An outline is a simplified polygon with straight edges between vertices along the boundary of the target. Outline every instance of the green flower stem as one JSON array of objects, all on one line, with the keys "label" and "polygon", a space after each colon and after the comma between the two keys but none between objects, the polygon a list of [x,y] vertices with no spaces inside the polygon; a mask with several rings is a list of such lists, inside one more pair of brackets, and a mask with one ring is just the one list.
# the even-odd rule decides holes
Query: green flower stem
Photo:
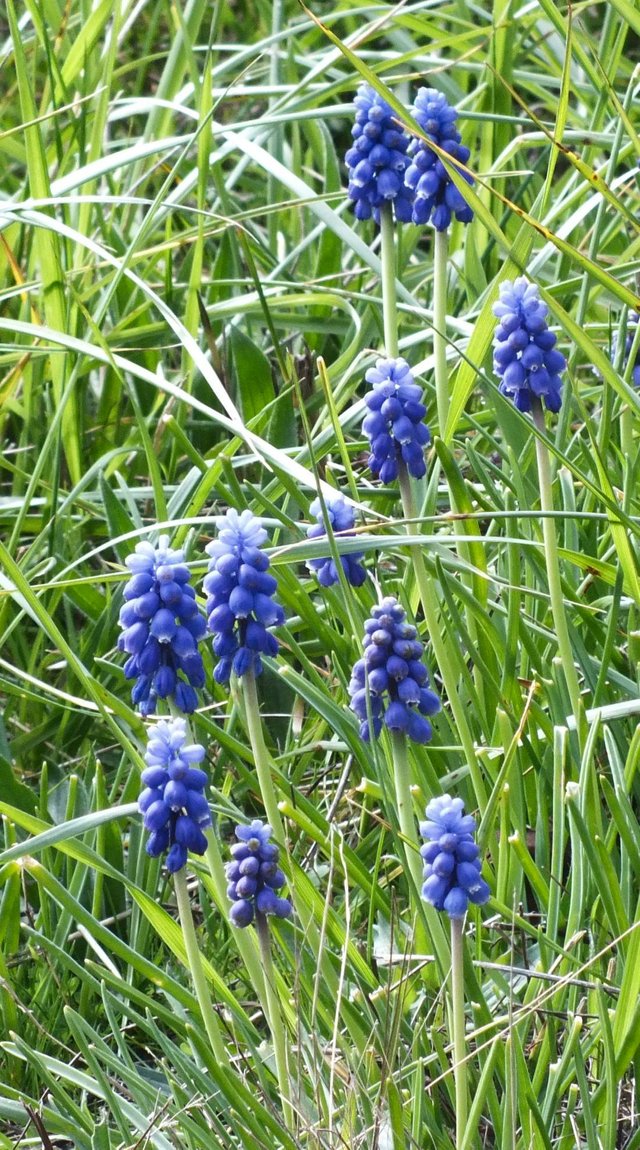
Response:
[{"label": "green flower stem", "polygon": [[422,881],[422,864],[420,856],[414,848],[417,844],[417,840],[411,789],[411,777],[406,734],[393,730],[390,734],[393,759],[393,770],[398,819],[405,842],[405,852],[408,868],[412,876],[417,891],[421,891]]},{"label": "green flower stem", "polygon": [[287,1127],[292,1132],[295,1128],[295,1116],[291,1101],[291,1084],[289,1072],[286,1032],[276,988],[275,972],[272,959],[270,932],[267,917],[256,911],[255,923],[264,975],[265,997],[263,1001],[263,1007],[272,1037],[278,1082],[282,1101],[284,1119]]},{"label": "green flower stem", "polygon": [[392,205],[387,203],[381,207],[380,216],[382,278],[381,282],[382,292],[384,336],[385,352],[388,357],[397,357],[399,353],[398,325],[396,283],[396,265],[395,224]]},{"label": "green flower stem", "polygon": [[201,1014],[212,1050],[218,1062],[224,1066],[228,1065],[228,1057],[221,1033],[217,1016],[213,1008],[208,988],[196,935],[184,868],[174,874],[174,885],[181,927],[186,949],[188,963]]},{"label": "green flower stem", "polygon": [[[540,492],[541,509],[543,513],[542,525],[546,567],[552,614],[565,680],[574,717],[580,745],[583,745],[586,734],[586,718],[568,630],[561,581],[555,523],[552,513],[554,509],[550,460],[546,445],[541,438],[536,437],[536,452]],[[535,397],[532,401],[532,414],[535,425],[542,434],[546,435],[545,420],[541,401]]]},{"label": "green flower stem", "polygon": [[444,440],[450,402],[446,353],[447,288],[448,230],[435,230],[433,277],[433,330],[436,398],[439,434]]},{"label": "green flower stem", "polygon": [[[465,710],[460,701],[457,691],[457,674],[446,644],[442,639],[438,615],[436,585],[427,572],[420,547],[415,545],[410,548],[416,580],[431,642],[437,664],[439,668],[470,772],[476,800],[482,813],[487,803],[486,789]],[[401,463],[399,470],[399,485],[405,518],[410,521],[415,518],[415,509],[410,477],[405,465]],[[411,532],[412,528],[409,522],[406,530]]]},{"label": "green flower stem", "polygon": [[453,1037],[453,1048],[456,1114],[456,1147],[461,1148],[467,1124],[468,1098],[465,1026],[464,976],[463,962],[464,952],[463,919],[451,919],[451,986]]},{"label": "green flower stem", "polygon": [[260,790],[268,820],[278,844],[285,845],[285,834],[271,773],[271,763],[262,728],[254,671],[248,671],[241,679],[243,690],[248,734],[253,754]]}]

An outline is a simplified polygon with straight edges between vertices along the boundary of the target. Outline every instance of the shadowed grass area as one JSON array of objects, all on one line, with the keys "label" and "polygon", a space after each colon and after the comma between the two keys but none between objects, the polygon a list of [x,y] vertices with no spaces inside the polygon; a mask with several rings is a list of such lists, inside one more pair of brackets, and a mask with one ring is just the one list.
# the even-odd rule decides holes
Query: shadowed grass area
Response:
[{"label": "shadowed grass area", "polygon": [[[0,798],[4,835],[0,860],[0,1145],[113,1150],[120,1147],[372,1148],[639,1149],[636,1074],[640,1041],[638,694],[640,615],[638,460],[640,401],[623,348],[639,298],[638,72],[640,13],[632,0],[587,5],[427,3],[266,3],[9,0],[0,32]],[[173,885],[157,859],[149,859],[137,806],[145,736],[116,647],[126,556],[161,530],[185,552],[202,605],[205,547],[227,506],[262,516],[286,622],[258,683],[265,751],[286,833],[283,863],[297,913],[272,928],[270,999],[256,934],[230,928],[222,869],[236,821],[265,817],[245,696],[214,683],[211,644],[202,643],[207,682],[191,728],[206,750],[216,828],[207,858],[189,860],[189,889],[204,970],[229,1063],[214,1056],[191,980]],[[418,86],[437,86],[457,108],[474,184],[451,172],[476,213],[472,225],[450,227],[443,298],[437,299],[433,229],[402,225],[395,230],[399,351],[424,389],[433,443],[404,511],[397,486],[372,480],[362,426],[364,378],[384,344],[381,242],[374,222],[357,223],[347,203],[344,154],[351,142],[354,92],[364,76],[405,124]],[[401,828],[391,739],[364,744],[346,690],[367,617],[382,595],[397,595],[424,640],[431,681],[443,700],[428,747],[410,744],[407,765],[415,826],[430,798],[448,789],[476,813],[491,902],[468,913],[463,947],[470,1115],[456,1144],[447,929],[420,899],[410,868],[417,847]],[[567,363],[562,410],[541,428],[499,393],[490,357],[499,282],[524,274],[538,284]],[[356,536],[307,541],[310,502],[338,487],[356,506]],[[552,601],[544,522],[556,530],[560,597],[584,714],[576,723]],[[362,587],[319,587],[305,562],[360,551],[370,576]],[[442,436],[437,435],[435,367],[443,348],[450,404]],[[279,1006],[290,1086],[285,1105],[272,1037]],[[538,462],[548,457],[550,489],[541,503]]]}]

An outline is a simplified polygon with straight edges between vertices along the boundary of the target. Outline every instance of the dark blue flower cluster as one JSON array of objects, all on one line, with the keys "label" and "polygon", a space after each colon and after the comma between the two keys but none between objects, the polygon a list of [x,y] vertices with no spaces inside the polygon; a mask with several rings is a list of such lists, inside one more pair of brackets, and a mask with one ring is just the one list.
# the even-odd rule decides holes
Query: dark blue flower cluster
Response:
[{"label": "dark blue flower cluster", "polygon": [[523,276],[513,282],[505,281],[500,286],[500,297],[493,307],[494,314],[500,319],[494,338],[494,370],[501,380],[499,391],[512,399],[520,412],[531,412],[532,399],[543,399],[548,410],[558,412],[562,403],[560,373],[566,369],[566,359],[556,348],[556,337],[547,324],[548,306],[540,297],[538,286],[531,283]]},{"label": "dark blue flower cluster", "polygon": [[423,745],[431,739],[432,727],[427,717],[440,711],[440,702],[437,696],[428,686],[429,678],[427,669],[421,661],[424,647],[418,638],[416,628],[406,622],[405,612],[394,597],[388,597],[372,610],[370,618],[365,625],[363,658],[357,661],[353,668],[349,689],[352,709],[361,721],[360,734],[364,741],[371,741],[370,715],[373,726],[373,735],[378,737],[383,723],[392,731],[405,733],[414,741]]},{"label": "dark blue flower cluster", "polygon": [[[343,536],[354,535],[355,515],[353,507],[347,503],[342,495],[324,497],[328,521],[334,533],[339,533]],[[338,582],[338,573],[333,557],[310,559],[306,565],[310,572],[315,572],[321,586],[328,587]],[[341,556],[340,560],[345,576],[351,585],[357,587],[362,585],[366,578],[366,572],[361,562],[364,553],[358,552]],[[327,535],[327,529],[320,500],[316,499],[310,504],[310,512],[318,521],[307,530],[307,537],[311,539],[319,538]]]},{"label": "dark blue flower cluster", "polygon": [[207,842],[203,831],[211,826],[211,817],[204,789],[207,783],[207,773],[193,765],[202,762],[205,754],[204,748],[198,744],[187,745],[186,721],[179,718],[159,721],[150,731],[145,758],[148,767],[142,772],[142,781],[145,785],[138,802],[139,810],[144,816],[144,827],[150,833],[146,846],[147,854],[156,858],[168,850],[166,864],[169,871],[173,873],[185,867],[188,850],[201,856],[206,852]]},{"label": "dark blue flower cluster", "polygon": [[130,655],[123,669],[126,677],[136,679],[131,697],[144,717],[154,713],[158,698],[172,698],[179,709],[186,713],[192,713],[197,705],[196,688],[203,688],[205,679],[203,663],[197,645],[206,632],[206,625],[196,603],[194,589],[189,585],[190,575],[182,551],[169,549],[169,536],[161,536],[156,549],[149,541],[140,542],[125,561],[132,575],[124,588],[125,603],[120,611],[119,622],[124,629],[118,640],[118,649]]},{"label": "dark blue flower cluster", "polygon": [[[638,324],[640,317],[637,312],[630,312],[625,338],[625,344],[620,371],[624,374],[627,369]],[[639,349],[631,373],[631,380],[634,387],[640,388],[640,351]],[[611,352],[611,361],[615,365],[617,359],[618,345],[618,333],[614,332],[612,339]]]},{"label": "dark blue flower cluster", "polygon": [[407,154],[409,136],[395,120],[393,109],[370,86],[362,84],[354,100],[356,111],[355,123],[352,130],[353,144],[346,154],[345,161],[349,171],[348,197],[354,202],[355,216],[362,221],[372,217],[379,223],[381,205],[392,203],[397,220],[406,222],[411,221],[413,194],[405,185],[404,176],[409,162]]},{"label": "dark blue flower cluster", "polygon": [[[413,224],[424,225],[431,220],[437,231],[445,231],[449,226],[453,214],[460,222],[469,223],[473,218],[473,212],[454,183],[438,155],[421,139],[416,138],[410,142],[408,153],[412,161],[405,174],[405,182],[414,197],[412,217]],[[444,95],[434,89],[420,88],[411,112],[425,135],[442,150],[466,166],[471,150],[461,143],[461,137],[456,127],[457,112],[449,105]],[[459,173],[471,185],[474,180],[465,171]]]},{"label": "dark blue flower cluster", "polygon": [[439,911],[443,910],[453,919],[464,918],[469,902],[479,905],[486,903],[490,895],[489,887],[482,878],[478,847],[474,841],[475,821],[472,816],[465,815],[463,801],[445,794],[430,801],[426,808],[427,821],[420,824],[420,833],[427,841],[420,852],[424,860],[424,884],[422,890],[423,897]]},{"label": "dark blue flower cluster", "polygon": [[364,379],[373,386],[364,398],[369,411],[363,422],[363,430],[369,439],[371,450],[368,462],[371,472],[385,483],[397,478],[399,465],[404,462],[410,475],[419,479],[427,473],[423,450],[430,440],[429,430],[424,422],[426,408],[422,402],[422,389],[415,383],[407,362],[402,358],[378,359],[375,367],[367,371]]},{"label": "dark blue flower cluster", "polygon": [[292,906],[288,898],[280,897],[275,893],[285,884],[285,876],[278,866],[279,847],[270,842],[272,827],[254,819],[249,826],[240,825],[236,827],[236,837],[239,841],[230,848],[234,860],[226,866],[226,873],[229,883],[227,893],[233,904],[229,912],[232,923],[237,927],[247,927],[253,920],[256,914],[269,915],[285,918],[291,914]]},{"label": "dark blue flower cluster", "polygon": [[262,669],[261,654],[275,656],[279,650],[276,638],[267,631],[268,627],[281,625],[284,621],[283,608],[273,600],[277,585],[273,576],[268,573],[269,558],[260,548],[268,536],[260,521],[247,509],[240,514],[231,508],[224,516],[215,519],[219,537],[205,548],[211,560],[203,585],[208,597],[206,607],[209,630],[214,634],[213,651],[220,659],[214,671],[214,679],[219,683],[228,683],[232,670],[238,677],[250,672],[259,675]]}]

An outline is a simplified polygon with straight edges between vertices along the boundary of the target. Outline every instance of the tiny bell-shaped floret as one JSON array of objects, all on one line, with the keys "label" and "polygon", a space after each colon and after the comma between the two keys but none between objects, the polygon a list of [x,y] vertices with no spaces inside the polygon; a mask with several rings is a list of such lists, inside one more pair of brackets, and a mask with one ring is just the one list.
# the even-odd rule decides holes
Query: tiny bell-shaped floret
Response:
[{"label": "tiny bell-shaped floret", "polygon": [[162,720],[149,729],[145,760],[147,767],[142,773],[143,790],[138,801],[145,828],[149,833],[145,851],[152,857],[158,857],[168,851],[166,863],[169,872],[174,873],[186,865],[188,851],[202,856],[208,847],[204,831],[211,826],[211,815],[204,791],[207,781],[206,772],[196,766],[205,756],[204,748],[199,744],[187,744],[186,720],[176,717],[169,720]]},{"label": "tiny bell-shaped floret", "polygon": [[501,381],[499,389],[502,394],[512,399],[520,412],[531,412],[533,400],[543,400],[548,410],[558,413],[562,402],[561,390],[562,386],[561,373],[566,369],[566,359],[556,348],[556,337],[547,324],[548,307],[541,298],[537,285],[531,283],[523,276],[512,282],[506,281],[501,284],[499,300],[494,304],[493,310],[499,321],[494,338],[493,369]]},{"label": "tiny bell-shaped floret", "polygon": [[475,822],[473,817],[465,814],[462,800],[445,794],[430,801],[426,808],[426,821],[420,824],[420,833],[426,841],[420,852],[424,861],[424,884],[422,890],[423,898],[440,911],[445,911],[451,919],[462,919],[466,913],[469,902],[480,906],[488,901],[490,893],[487,883],[482,879],[479,850],[474,840]]},{"label": "tiny bell-shaped floret", "polygon": [[354,204],[356,219],[365,220],[372,217],[379,224],[381,205],[392,204],[396,220],[408,222],[411,218],[413,194],[405,185],[404,176],[409,163],[407,152],[410,138],[398,122],[389,104],[370,86],[362,84],[354,100],[356,110],[355,123],[352,130],[353,142],[345,157],[349,177],[348,196]]},{"label": "tiny bell-shaped floret", "polygon": [[205,548],[211,560],[202,586],[207,595],[206,610],[209,630],[214,634],[213,651],[219,660],[214,671],[214,679],[220,683],[228,683],[232,671],[239,677],[250,672],[259,675],[262,669],[261,655],[275,656],[278,652],[278,641],[267,629],[284,623],[284,610],[273,598],[277,586],[275,578],[269,573],[269,557],[260,549],[268,536],[259,519],[247,509],[240,514],[231,508],[226,514],[215,519],[219,537]]},{"label": "tiny bell-shaped floret", "polygon": [[422,660],[424,646],[417,637],[416,628],[407,622],[404,610],[394,597],[388,597],[375,607],[365,625],[363,657],[354,665],[349,686],[350,706],[360,720],[360,735],[367,742],[381,733],[383,723],[389,730],[405,734],[416,743],[425,744],[432,738],[432,728],[429,718],[440,710],[440,702],[437,695],[430,689],[428,671]]},{"label": "tiny bell-shaped floret", "polygon": [[404,463],[410,475],[417,479],[422,478],[426,472],[424,449],[431,439],[425,421],[426,409],[422,401],[422,389],[415,383],[408,364],[403,358],[384,358],[378,360],[375,367],[367,371],[365,379],[373,388],[364,396],[368,411],[363,422],[363,430],[370,442],[369,468],[384,484],[396,480],[400,466]]},{"label": "tiny bell-shaped floret", "polygon": [[144,717],[154,713],[158,699],[171,699],[182,712],[191,713],[198,707],[196,689],[204,686],[204,666],[197,645],[206,633],[206,625],[198,607],[182,551],[169,549],[169,536],[160,536],[157,548],[147,541],[138,542],[134,552],[124,560],[132,575],[123,589],[125,602],[120,611],[119,623],[123,630],[118,640],[118,648],[129,656],[124,668],[125,677],[136,680],[132,690],[132,700]]},{"label": "tiny bell-shaped floret", "polygon": [[[333,532],[343,537],[354,535],[355,515],[353,507],[347,503],[341,494],[325,497],[326,514]],[[315,573],[321,586],[328,587],[338,582],[338,573],[334,559],[329,557],[308,560],[306,566],[310,572]],[[366,578],[366,571],[362,565],[363,553],[357,552],[340,556],[340,562],[346,578],[353,587],[361,586]],[[310,512],[318,521],[307,530],[308,539],[316,539],[327,535],[327,529],[320,500],[316,499],[310,504]]]},{"label": "tiny bell-shaped floret", "polygon": [[[414,195],[412,219],[415,224],[423,225],[431,221],[436,230],[445,231],[450,225],[452,216],[464,223],[472,222],[473,212],[456,186],[436,152],[423,140],[417,137],[411,140],[408,151],[411,162],[405,173],[405,183]],[[443,151],[466,166],[471,152],[461,141],[461,137],[456,127],[457,114],[440,91],[420,87],[411,113],[425,135]],[[472,177],[465,171],[461,175],[469,184],[473,183]]]},{"label": "tiny bell-shaped floret", "polygon": [[260,820],[254,820],[248,825],[238,825],[235,830],[237,841],[231,848],[233,860],[225,866],[228,883],[227,894],[232,903],[229,916],[234,926],[242,928],[250,925],[258,914],[287,918],[291,915],[292,907],[290,900],[275,893],[285,884],[285,876],[278,866],[279,849],[271,842],[272,828]]}]

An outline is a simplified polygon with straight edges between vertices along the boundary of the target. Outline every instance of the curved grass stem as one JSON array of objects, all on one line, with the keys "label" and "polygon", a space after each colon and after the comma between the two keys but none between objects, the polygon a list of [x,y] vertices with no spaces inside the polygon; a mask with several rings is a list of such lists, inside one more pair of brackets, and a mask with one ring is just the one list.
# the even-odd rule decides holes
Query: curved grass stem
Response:
[{"label": "curved grass stem", "polygon": [[[550,457],[544,439],[536,436],[536,453],[541,503],[543,539],[551,609],[564,676],[577,730],[579,742],[582,747],[586,734],[586,718],[569,633],[562,589],[555,524]],[[533,398],[532,413],[534,422],[542,437],[546,435],[545,421],[541,401]]]},{"label": "curved grass stem", "polygon": [[464,971],[463,966],[464,950],[463,919],[451,919],[451,992],[453,1035],[453,1049],[456,1111],[456,1148],[462,1147],[467,1124],[468,1100],[467,1066],[466,1055],[464,987]]},{"label": "curved grass stem", "polygon": [[388,202],[380,210],[381,251],[382,275],[381,283],[383,307],[384,340],[386,356],[397,357],[399,353],[399,344],[396,281],[396,264],[395,225],[392,206]]},{"label": "curved grass stem", "polygon": [[450,403],[446,354],[447,288],[448,230],[435,230],[433,280],[434,287],[433,306],[433,332],[436,399],[439,434],[444,439]]},{"label": "curved grass stem", "polygon": [[252,670],[242,676],[242,684],[248,733],[254,759],[259,786],[268,820],[279,844],[285,845],[285,836],[284,827],[278,806],[278,802],[271,774],[271,759],[265,742],[262,728],[255,676]]}]

